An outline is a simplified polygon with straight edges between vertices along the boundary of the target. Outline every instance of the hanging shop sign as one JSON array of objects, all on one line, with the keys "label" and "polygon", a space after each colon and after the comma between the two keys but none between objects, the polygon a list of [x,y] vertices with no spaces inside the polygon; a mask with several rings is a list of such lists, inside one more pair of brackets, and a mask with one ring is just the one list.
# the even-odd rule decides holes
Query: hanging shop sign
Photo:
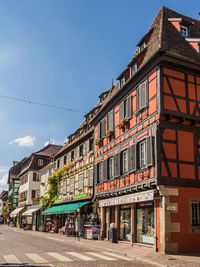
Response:
[{"label": "hanging shop sign", "polygon": [[99,205],[100,207],[109,206],[120,205],[124,204],[133,203],[149,201],[153,200],[154,196],[154,190],[150,190],[152,191],[138,193],[127,195],[119,197],[109,199],[101,200],[99,201]]}]

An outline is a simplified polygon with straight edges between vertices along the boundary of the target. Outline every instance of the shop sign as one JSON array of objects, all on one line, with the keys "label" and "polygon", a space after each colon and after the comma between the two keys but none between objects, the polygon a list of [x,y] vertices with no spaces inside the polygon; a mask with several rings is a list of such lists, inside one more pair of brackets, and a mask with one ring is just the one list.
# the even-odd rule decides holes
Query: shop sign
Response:
[{"label": "shop sign", "polygon": [[80,193],[82,194],[74,195],[73,196],[73,200],[81,199],[84,198],[85,198],[89,195],[86,193]]},{"label": "shop sign", "polygon": [[152,207],[154,203],[153,202],[153,201],[149,202],[141,203],[136,204],[138,205],[138,208],[148,207]]},{"label": "shop sign", "polygon": [[154,192],[153,190],[151,191],[138,193],[127,195],[120,197],[113,198],[99,201],[99,205],[100,207],[107,206],[121,205],[125,204],[141,202],[149,201],[153,200],[154,196]]}]

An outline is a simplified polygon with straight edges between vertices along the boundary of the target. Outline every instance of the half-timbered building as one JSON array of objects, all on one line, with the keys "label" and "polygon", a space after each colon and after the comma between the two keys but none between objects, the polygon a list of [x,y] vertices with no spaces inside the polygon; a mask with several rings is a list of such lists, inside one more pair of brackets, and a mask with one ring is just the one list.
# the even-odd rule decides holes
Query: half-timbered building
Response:
[{"label": "half-timbered building", "polygon": [[127,241],[134,245],[138,243],[152,246],[156,251],[177,253],[194,252],[200,252],[200,127],[200,53],[199,49],[200,37],[200,21],[177,13],[167,8],[162,7],[147,33],[139,42],[137,50],[127,67],[118,77],[119,81],[115,87],[110,89],[101,108],[91,122],[95,127],[94,137],[95,143],[95,199],[99,201],[99,206],[101,210],[101,231],[102,238],[109,238],[109,232],[111,223],[115,224],[117,240]]}]

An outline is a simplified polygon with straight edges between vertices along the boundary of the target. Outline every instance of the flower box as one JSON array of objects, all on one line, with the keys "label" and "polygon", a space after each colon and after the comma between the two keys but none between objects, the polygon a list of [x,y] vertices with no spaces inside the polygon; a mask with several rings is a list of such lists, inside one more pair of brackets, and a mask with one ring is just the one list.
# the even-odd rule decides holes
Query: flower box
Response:
[{"label": "flower box", "polygon": [[110,130],[109,129],[106,133],[106,136],[107,138],[113,136],[114,135],[114,131]]},{"label": "flower box", "polygon": [[119,126],[119,128],[124,128],[127,124],[128,126],[128,120],[125,118],[121,120]]},{"label": "flower box", "polygon": [[100,145],[102,143],[102,139],[97,138],[95,141],[95,143],[96,145]]}]

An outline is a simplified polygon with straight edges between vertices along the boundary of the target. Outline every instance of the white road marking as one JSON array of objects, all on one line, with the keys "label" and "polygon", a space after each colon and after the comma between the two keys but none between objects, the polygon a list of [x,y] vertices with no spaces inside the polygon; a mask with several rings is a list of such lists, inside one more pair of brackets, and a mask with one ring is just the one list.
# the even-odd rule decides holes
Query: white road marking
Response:
[{"label": "white road marking", "polygon": [[101,259],[108,260],[112,261],[113,259],[113,261],[117,259],[110,257],[97,253],[93,252],[86,252],[86,253],[99,258]]},{"label": "white road marking", "polygon": [[12,263],[15,264],[13,263],[17,264],[21,264],[21,261],[14,255],[3,255],[4,258],[7,263]]},{"label": "white road marking", "polygon": [[43,263],[48,263],[48,261],[47,260],[43,258],[39,255],[35,253],[26,253],[25,255],[30,258],[30,259],[36,263],[40,263],[38,264]]},{"label": "white road marking", "polygon": [[87,261],[97,261],[94,259],[79,253],[75,252],[65,252],[68,254],[76,257],[82,260]]},{"label": "white road marking", "polygon": [[113,256],[117,258],[125,260],[129,260],[132,261],[133,259],[123,256],[114,254],[112,253],[106,252],[104,252],[102,253],[110,256]]},{"label": "white road marking", "polygon": [[52,239],[57,241],[64,242],[64,240],[59,239],[52,237],[48,237],[46,238]]},{"label": "white road marking", "polygon": [[48,255],[53,257],[60,261],[65,262],[74,261],[72,259],[68,258],[67,257],[62,255],[58,253],[51,252],[49,253],[45,253],[48,254]]}]

